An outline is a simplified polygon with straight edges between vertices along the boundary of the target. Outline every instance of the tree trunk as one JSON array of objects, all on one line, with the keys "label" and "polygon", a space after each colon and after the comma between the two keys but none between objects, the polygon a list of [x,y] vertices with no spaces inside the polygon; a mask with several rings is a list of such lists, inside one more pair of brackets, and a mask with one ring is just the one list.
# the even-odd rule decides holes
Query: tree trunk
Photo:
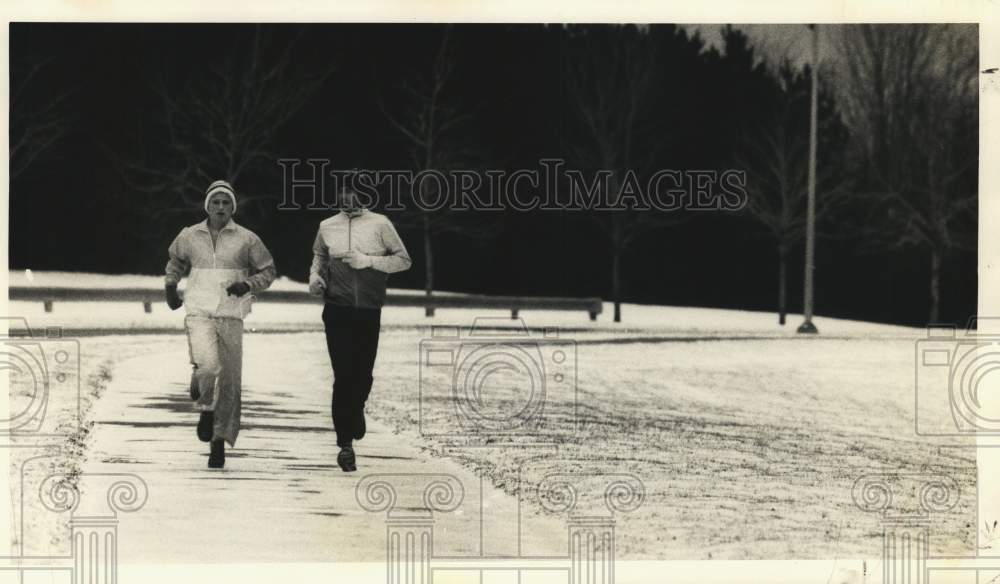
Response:
[{"label": "tree trunk", "polygon": [[938,324],[940,299],[940,290],[939,285],[940,281],[941,257],[941,251],[934,247],[931,251],[930,293],[930,298],[931,302],[929,320],[928,324]]},{"label": "tree trunk", "polygon": [[[425,214],[423,218],[423,235],[425,266],[425,293],[428,299],[432,297],[434,284],[433,279],[433,254],[431,242],[431,233],[429,217]],[[435,312],[434,307],[426,306],[425,311],[425,317],[433,317]]]},{"label": "tree trunk", "polygon": [[621,322],[621,306],[620,283],[620,264],[621,250],[616,248],[613,250],[612,275],[612,299],[614,303],[614,322]]},{"label": "tree trunk", "polygon": [[784,246],[779,246],[778,298],[779,324],[783,326],[786,324],[787,306],[787,251]]}]

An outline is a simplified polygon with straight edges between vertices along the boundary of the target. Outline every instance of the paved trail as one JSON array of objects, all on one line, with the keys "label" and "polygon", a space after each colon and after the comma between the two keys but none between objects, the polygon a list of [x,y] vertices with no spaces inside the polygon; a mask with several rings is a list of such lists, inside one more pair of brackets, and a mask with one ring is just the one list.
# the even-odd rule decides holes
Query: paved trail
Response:
[{"label": "paved trail", "polygon": [[[367,437],[357,445],[359,472],[343,473],[335,463],[337,449],[329,415],[330,373],[322,337],[313,333],[315,343],[285,342],[295,335],[245,335],[243,427],[235,449],[228,449],[225,470],[207,469],[208,445],[198,441],[195,434],[196,415],[187,396],[189,368],[184,337],[177,337],[176,350],[124,360],[115,367],[113,380],[91,414],[95,424],[83,473],[136,473],[148,484],[149,500],[139,512],[120,516],[119,556],[123,562],[376,561],[385,559],[385,514],[365,511],[356,500],[357,483],[369,473],[446,473],[458,478],[464,489],[464,502],[456,512],[441,516],[435,527],[435,551],[474,556],[483,552],[483,533],[498,535],[516,520],[516,502],[453,462],[426,456],[414,442],[370,420]],[[556,521],[536,525],[530,537],[565,542],[565,528]],[[308,344],[316,349],[303,355],[301,347]],[[493,541],[485,547],[511,548]]]}]

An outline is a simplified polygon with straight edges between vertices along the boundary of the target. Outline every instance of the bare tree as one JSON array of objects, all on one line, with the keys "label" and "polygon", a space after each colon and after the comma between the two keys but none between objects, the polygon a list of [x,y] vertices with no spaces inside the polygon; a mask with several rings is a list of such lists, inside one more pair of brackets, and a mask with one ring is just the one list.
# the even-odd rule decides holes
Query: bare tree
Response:
[{"label": "bare tree", "polygon": [[[758,125],[756,131],[745,134],[735,156],[736,166],[747,173],[746,187],[747,197],[746,214],[764,228],[776,245],[778,260],[778,302],[779,324],[785,325],[787,310],[787,265],[789,252],[804,238],[808,181],[808,126],[805,122],[809,106],[809,76],[796,71],[790,61],[784,60],[776,70],[780,92],[774,114]],[[841,207],[846,199],[838,164],[830,164],[841,152],[824,152],[817,173],[817,197],[816,216],[819,221]],[[826,127],[839,120],[827,105],[821,113]]]},{"label": "bare tree", "polygon": [[182,82],[168,78],[166,71],[156,75],[149,83],[160,104],[151,124],[137,123],[134,139],[125,152],[110,152],[128,186],[144,196],[144,210],[154,221],[166,215],[187,211],[201,202],[204,190],[213,180],[224,179],[236,184],[241,193],[240,208],[250,210],[262,207],[262,201],[280,197],[280,193],[264,193],[254,179],[275,171],[274,135],[297,113],[334,70],[333,64],[318,70],[301,71],[294,58],[295,46],[301,34],[284,43],[276,42],[258,25],[249,38],[235,41],[233,47],[218,59]]},{"label": "bare tree", "polygon": [[18,62],[13,68],[11,78],[10,103],[10,146],[9,159],[11,180],[15,179],[25,172],[39,156],[49,149],[70,130],[69,115],[65,105],[74,90],[68,89],[53,93],[35,91],[39,78],[50,64],[52,59],[29,62]]},{"label": "bare tree", "polygon": [[[610,173],[607,181],[598,182],[598,196],[602,201],[616,202],[629,173],[648,169],[655,153],[649,146],[652,129],[649,122],[657,70],[657,50],[649,32],[634,26],[572,27],[567,34],[568,45],[562,68],[573,128],[564,128],[566,147],[577,164],[592,171]],[[677,215],[622,206],[612,210],[594,211],[587,214],[595,221],[610,246],[612,295],[615,322],[620,322],[622,293],[621,263],[623,254],[646,232],[678,221]]]},{"label": "bare tree", "polygon": [[806,140],[796,128],[801,126],[801,119],[796,122],[789,120],[786,111],[780,113],[773,122],[766,126],[755,136],[743,139],[744,149],[737,157],[737,164],[747,172],[746,190],[748,195],[746,213],[765,228],[777,246],[778,258],[778,302],[779,324],[784,325],[786,321],[787,305],[787,268],[788,256],[793,246],[801,240],[804,234],[807,178],[807,155]]},{"label": "bare tree", "polygon": [[[474,160],[478,155],[460,139],[457,130],[473,119],[474,109],[463,107],[457,97],[449,92],[455,73],[454,50],[450,27],[445,29],[429,70],[425,72],[415,72],[397,85],[399,96],[406,105],[398,112],[393,112],[380,100],[381,108],[387,120],[406,140],[412,168],[416,176],[429,171],[445,172],[458,169]],[[418,192],[412,193],[403,210],[398,216],[398,224],[404,228],[419,229],[422,235],[425,264],[425,296],[432,297],[434,288],[434,241],[440,234],[450,232],[468,236],[487,237],[495,234],[497,224],[476,220],[477,215],[436,204],[443,194],[438,184],[431,180],[420,180]],[[433,316],[434,308],[426,307],[426,316]]]},{"label": "bare tree", "polygon": [[930,323],[939,320],[941,264],[953,250],[972,249],[975,244],[977,121],[977,36],[975,26],[955,25],[845,25],[837,41],[843,64],[841,87],[846,120],[861,158],[857,162],[865,178],[864,195],[870,228],[865,234],[870,244],[888,249],[914,247],[927,251],[929,258]]}]

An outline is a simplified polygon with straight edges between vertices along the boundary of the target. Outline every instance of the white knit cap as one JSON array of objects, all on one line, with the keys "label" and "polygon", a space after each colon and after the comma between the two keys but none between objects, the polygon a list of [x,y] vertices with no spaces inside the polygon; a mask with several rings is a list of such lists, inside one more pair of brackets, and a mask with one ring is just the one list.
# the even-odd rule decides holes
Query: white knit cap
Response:
[{"label": "white knit cap", "polygon": [[235,192],[231,185],[227,181],[221,180],[217,180],[210,185],[207,190],[204,205],[206,212],[209,212],[209,201],[214,194],[223,193],[229,196],[233,204],[233,212],[235,213],[237,205]]}]

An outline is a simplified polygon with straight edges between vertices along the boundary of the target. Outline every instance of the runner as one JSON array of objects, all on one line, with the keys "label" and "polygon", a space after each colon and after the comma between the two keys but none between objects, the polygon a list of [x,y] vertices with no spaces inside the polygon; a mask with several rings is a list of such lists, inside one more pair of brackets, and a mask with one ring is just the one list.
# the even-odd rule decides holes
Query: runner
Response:
[{"label": "runner", "polygon": [[381,312],[385,297],[388,274],[403,271],[410,267],[411,260],[403,243],[388,218],[362,207],[356,193],[346,190],[339,196],[341,212],[321,222],[313,246],[313,257],[309,277],[310,292],[324,297],[325,305],[322,317],[325,327],[327,346],[334,374],[331,408],[334,427],[339,448],[338,463],[344,472],[357,470],[353,441],[362,439],[366,431],[364,407],[373,383],[372,373],[377,353]]},{"label": "runner", "polygon": [[[220,180],[212,183],[207,190],[204,206],[208,218],[203,222],[184,228],[169,247],[169,260],[166,266],[165,289],[167,302],[172,311],[185,304],[187,315],[185,319],[191,361],[194,367],[190,391],[196,407],[201,413],[197,429],[199,440],[211,443],[208,467],[223,468],[225,460],[225,442],[234,447],[240,427],[243,318],[250,312],[253,292],[264,290],[273,282],[276,272],[271,254],[257,235],[231,220],[237,206],[235,192],[229,183]],[[179,282],[187,274],[188,281],[183,300],[176,288]]]}]

